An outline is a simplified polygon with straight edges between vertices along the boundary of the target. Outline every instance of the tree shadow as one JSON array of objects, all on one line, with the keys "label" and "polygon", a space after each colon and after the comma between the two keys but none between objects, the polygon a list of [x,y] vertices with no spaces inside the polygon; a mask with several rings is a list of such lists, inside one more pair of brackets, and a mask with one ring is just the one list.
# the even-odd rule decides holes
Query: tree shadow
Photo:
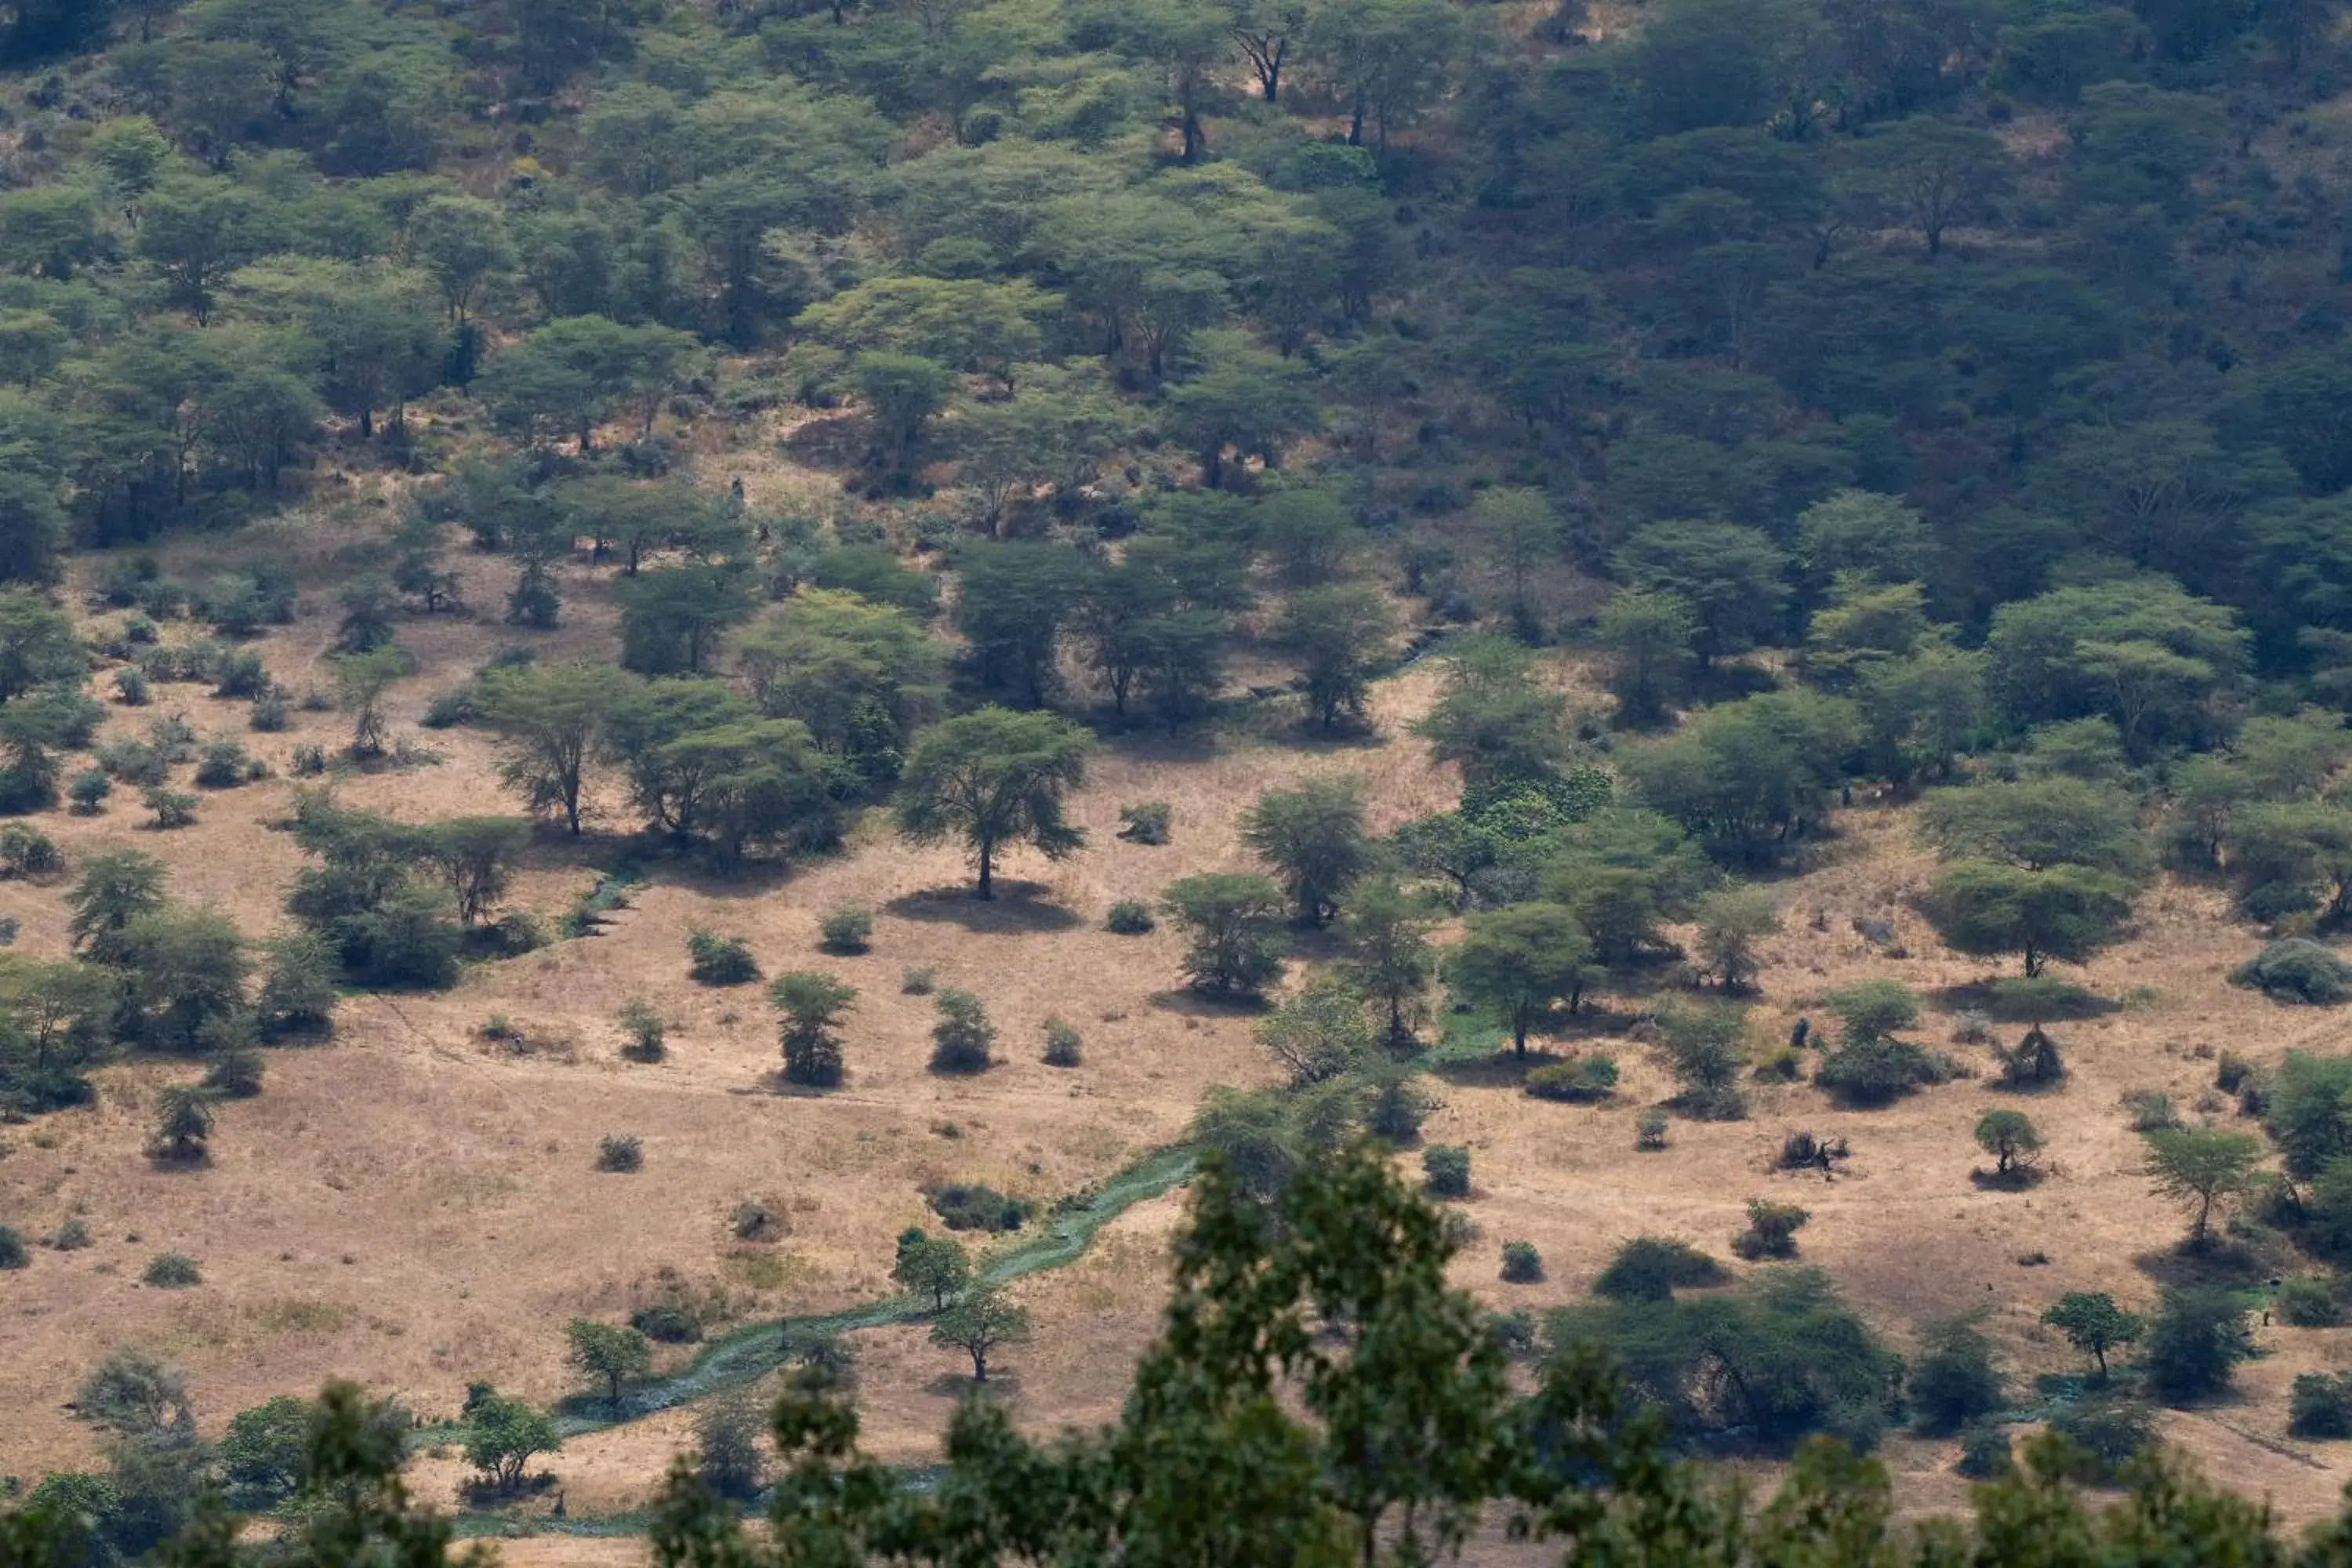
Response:
[{"label": "tree shadow", "polygon": [[1926,994],[1938,1010],[1954,1013],[1977,1011],[2003,1023],[2019,1024],[2084,1021],[2107,1016],[2121,1010],[2121,1004],[2078,987],[2072,994],[2056,996],[2051,1005],[2042,1009],[2039,1019],[2026,1016],[2013,1005],[2005,1005],[1998,994],[1998,979],[1984,979],[1946,986]]},{"label": "tree shadow", "polygon": [[1523,1057],[1507,1043],[1489,1056],[1459,1057],[1431,1063],[1426,1069],[1433,1076],[1454,1087],[1521,1088],[1528,1074],[1539,1068],[1570,1059],[1555,1052],[1531,1046]]},{"label": "tree shadow", "polygon": [[209,1169],[213,1163],[209,1152],[205,1148],[180,1149],[163,1146],[150,1148],[145,1154],[151,1168],[161,1173],[190,1173]]},{"label": "tree shadow", "polygon": [[1259,1016],[1271,1010],[1271,1004],[1263,997],[1218,996],[1185,987],[1171,987],[1150,993],[1145,1000],[1153,1007],[1183,1016],[1202,1018],[1236,1018]]},{"label": "tree shadow", "polygon": [[2231,1239],[2210,1241],[2200,1249],[2184,1241],[2161,1249],[2150,1249],[2132,1256],[2134,1267],[2158,1286],[2177,1289],[2211,1288],[2242,1289],[2258,1284],[2272,1274],[2267,1263],[2252,1247]]},{"label": "tree shadow", "polygon": [[978,899],[968,885],[919,889],[890,900],[885,907],[891,914],[915,921],[955,924],[978,934],[1013,934],[1066,931],[1081,924],[1080,917],[1067,909],[1044,900],[1047,889],[1039,883],[998,880],[995,898],[985,900]]},{"label": "tree shadow", "polygon": [[1971,1169],[1970,1183],[1979,1191],[2013,1193],[2032,1190],[2046,1178],[2048,1173],[2039,1166],[2018,1166],[2007,1172]]},{"label": "tree shadow", "polygon": [[1023,1388],[1019,1374],[992,1366],[985,1383],[978,1382],[967,1373],[950,1372],[940,1374],[923,1384],[923,1392],[936,1396],[960,1399],[972,1394],[1002,1402],[1018,1398]]}]

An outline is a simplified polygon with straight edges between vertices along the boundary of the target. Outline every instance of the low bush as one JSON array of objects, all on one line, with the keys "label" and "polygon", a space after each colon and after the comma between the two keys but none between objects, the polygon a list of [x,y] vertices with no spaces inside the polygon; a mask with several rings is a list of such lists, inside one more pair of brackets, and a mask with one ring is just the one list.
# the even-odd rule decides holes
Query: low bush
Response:
[{"label": "low bush", "polygon": [[1536,1283],[1543,1280],[1545,1273],[1539,1251],[1532,1243],[1525,1241],[1511,1241],[1504,1244],[1501,1254],[1500,1277],[1506,1283]]},{"label": "low bush", "polygon": [[633,1173],[641,1169],[643,1163],[642,1139],[633,1134],[608,1134],[600,1140],[595,1164],[597,1170],[609,1173]]},{"label": "low bush", "polygon": [[759,980],[761,972],[745,940],[697,930],[688,933],[689,977],[701,984],[720,986],[748,984]]},{"label": "low bush", "polygon": [[1907,1390],[1916,1426],[1922,1432],[1938,1436],[1955,1433],[2000,1409],[2004,1399],[2002,1381],[1992,1364],[1992,1346],[1969,1318],[1960,1318],[1929,1325],[1922,1331],[1923,1352],[1908,1371]]},{"label": "low bush", "polygon": [[1874,1108],[1885,1105],[1922,1086],[1942,1081],[1948,1075],[1936,1058],[1916,1044],[1889,1036],[1867,1036],[1843,1043],[1822,1058],[1815,1070],[1814,1082],[1844,1105]]},{"label": "low bush", "polygon": [[1620,1075],[1613,1057],[1599,1053],[1538,1068],[1527,1074],[1525,1091],[1535,1098],[1575,1103],[1592,1103],[1606,1100],[1613,1091]]},{"label": "low bush", "polygon": [[660,1062],[666,1057],[666,1025],[660,1014],[641,999],[631,999],[619,1009],[615,1018],[626,1037],[620,1053],[630,1060],[647,1063]]},{"label": "low bush", "polygon": [[1417,1085],[1410,1072],[1395,1071],[1381,1076],[1364,1111],[1366,1131],[1397,1147],[1408,1146],[1417,1140],[1423,1123],[1435,1108],[1435,1101]]},{"label": "low bush", "polygon": [[929,995],[936,989],[937,971],[934,966],[908,966],[902,972],[901,993],[911,995]]},{"label": "low bush", "polygon": [[630,1327],[648,1339],[664,1343],[688,1343],[698,1342],[702,1336],[702,1323],[693,1313],[674,1303],[656,1303],[635,1310],[629,1320]]},{"label": "low bush", "polygon": [[290,725],[289,705],[284,694],[273,689],[262,692],[255,698],[248,714],[248,726],[257,732],[275,733],[285,731]]},{"label": "low bush", "polygon": [[2126,1092],[2122,1098],[2122,1105],[2132,1131],[2137,1134],[2179,1128],[2182,1122],[2169,1096],[2158,1091],[2142,1089]]},{"label": "low bush", "polygon": [[1169,843],[1173,813],[1172,808],[1167,802],[1149,801],[1124,806],[1119,811],[1120,827],[1117,836],[1130,842],[1149,846],[1163,846]]},{"label": "low bush", "polygon": [[193,825],[196,819],[198,801],[195,796],[152,785],[142,793],[142,803],[152,815],[152,826],[161,830],[177,829]]},{"label": "low bush", "polygon": [[234,741],[223,740],[207,744],[194,773],[194,782],[201,787],[217,789],[237,787],[257,776],[255,764],[241,744]]},{"label": "low bush", "polygon": [[1123,900],[1111,904],[1106,919],[1106,928],[1114,934],[1130,935],[1149,933],[1155,929],[1156,920],[1149,905],[1141,900]]},{"label": "low bush", "polygon": [[2066,1074],[2063,1060],[2055,1041],[2039,1026],[2030,1028],[2014,1050],[2000,1053],[2000,1082],[2007,1088],[2023,1090],[2038,1090],[2060,1083]]},{"label": "low bush", "polygon": [[1424,1151],[1422,1159],[1425,1189],[1431,1196],[1442,1198],[1466,1198],[1472,1191],[1470,1153],[1467,1148],[1456,1145],[1439,1145]]},{"label": "low bush", "polygon": [[249,1047],[236,1047],[224,1052],[213,1059],[202,1082],[205,1089],[225,1098],[250,1099],[262,1093],[265,1065],[261,1053]]},{"label": "low bush", "polygon": [[1738,1256],[1749,1260],[1790,1258],[1797,1255],[1796,1232],[1811,1218],[1808,1211],[1800,1206],[1752,1197],[1747,1206],[1748,1227],[1734,1236],[1731,1246]]},{"label": "low bush", "polygon": [[2187,1405],[2219,1394],[2229,1388],[2237,1363],[2255,1353],[2244,1306],[2231,1292],[2219,1288],[2197,1287],[2165,1290],[2147,1336],[2144,1366],[2150,1391],[2169,1405]]},{"label": "low bush", "polygon": [[26,877],[45,875],[62,869],[65,860],[53,840],[41,831],[21,823],[0,824],[0,877]]},{"label": "low bush", "polygon": [[1642,1152],[1659,1152],[1667,1148],[1670,1120],[1665,1110],[1653,1106],[1643,1110],[1636,1119],[1635,1149]]},{"label": "low bush", "polygon": [[26,1268],[30,1261],[30,1253],[20,1233],[13,1226],[0,1225],[0,1270],[13,1270]]},{"label": "low bush", "polygon": [[2305,1373],[2296,1377],[2291,1389],[2289,1431],[2294,1436],[2315,1439],[2339,1439],[2352,1436],[2352,1374]]},{"label": "low bush", "polygon": [[89,816],[98,814],[112,790],[113,781],[102,768],[91,767],[76,775],[68,787],[68,797],[77,815]]},{"label": "low bush", "polygon": [[2277,1295],[2277,1313],[2283,1322],[2292,1327],[2311,1328],[2334,1326],[2342,1321],[2342,1307],[2334,1279],[2319,1275],[2297,1275],[2283,1280]]},{"label": "low bush", "polygon": [[202,1280],[200,1268],[194,1260],[183,1254],[165,1252],[150,1258],[142,1274],[142,1281],[148,1286],[162,1289],[185,1289],[200,1285]]},{"label": "low bush", "polygon": [[84,1249],[93,1245],[93,1238],[87,1223],[79,1218],[68,1218],[55,1230],[44,1244],[55,1250],[67,1251]]},{"label": "low bush", "polygon": [[875,921],[872,912],[859,906],[841,906],[827,911],[820,920],[820,948],[826,952],[838,955],[861,955],[869,950]]},{"label": "low bush", "polygon": [[132,665],[115,671],[113,685],[116,699],[125,706],[145,706],[151,700],[151,682],[147,671]]},{"label": "low bush", "polygon": [[1035,1210],[1030,1201],[1010,1197],[983,1184],[946,1184],[929,1188],[925,1194],[927,1202],[950,1231],[1010,1232],[1021,1228]]},{"label": "low bush", "polygon": [[1671,1300],[1677,1289],[1707,1288],[1724,1283],[1728,1277],[1719,1263],[1710,1256],[1678,1239],[1644,1236],[1633,1238],[1621,1245],[1592,1287],[1595,1294],[1614,1300],[1655,1301]]},{"label": "low bush", "polygon": [[2275,1002],[2294,1005],[2335,1005],[2352,999],[2352,965],[2315,941],[2290,936],[2266,944],[2252,960],[2229,973],[2231,984],[2260,991]]},{"label": "low bush", "polygon": [[2156,1441],[2157,1414],[2147,1403],[2124,1397],[2080,1400],[2062,1406],[2049,1417],[2049,1428],[2068,1440],[2075,1462],[2072,1479],[2087,1485],[2113,1484],[2126,1465]]},{"label": "low bush", "polygon": [[2012,1465],[2011,1441],[2007,1430],[1997,1426],[1979,1425],[1962,1434],[1960,1455],[1954,1467],[1958,1473],[1975,1481],[1994,1479],[2007,1473]]},{"label": "low bush", "polygon": [[1044,1045],[1042,1059],[1045,1065],[1059,1068],[1076,1068],[1082,1063],[1082,1036],[1076,1027],[1058,1018],[1048,1018],[1043,1025]]},{"label": "low bush", "polygon": [[977,995],[951,986],[938,993],[935,1001],[940,1016],[932,1031],[934,1045],[929,1065],[933,1071],[955,1074],[984,1072],[991,1065],[996,1030]]}]

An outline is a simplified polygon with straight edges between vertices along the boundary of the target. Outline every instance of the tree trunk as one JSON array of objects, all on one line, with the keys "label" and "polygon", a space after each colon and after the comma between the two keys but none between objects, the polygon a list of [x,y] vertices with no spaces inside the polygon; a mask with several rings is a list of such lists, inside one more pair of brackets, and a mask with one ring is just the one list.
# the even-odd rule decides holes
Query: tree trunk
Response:
[{"label": "tree trunk", "polygon": [[983,838],[979,845],[977,898],[985,900],[992,899],[992,841]]}]

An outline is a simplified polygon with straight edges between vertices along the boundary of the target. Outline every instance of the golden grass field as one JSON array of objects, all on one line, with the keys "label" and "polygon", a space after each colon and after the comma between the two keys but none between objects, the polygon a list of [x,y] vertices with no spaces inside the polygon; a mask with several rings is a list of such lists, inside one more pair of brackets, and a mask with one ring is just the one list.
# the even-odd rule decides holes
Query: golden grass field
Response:
[{"label": "golden grass field", "polygon": [[[63,1407],[81,1373],[112,1348],[139,1346],[187,1369],[207,1431],[261,1400],[345,1375],[442,1417],[476,1377],[544,1401],[578,1386],[562,1363],[562,1321],[576,1314],[617,1316],[679,1281],[744,1318],[828,1310],[884,1295],[895,1233],[927,1217],[920,1184],[966,1177],[1050,1200],[1177,1138],[1206,1086],[1272,1081],[1244,1015],[1199,1007],[1178,991],[1176,938],[1105,933],[1103,910],[1196,870],[1244,867],[1235,820],[1263,788],[1323,769],[1363,773],[1376,829],[1453,803],[1459,784],[1405,729],[1436,686],[1424,666],[1381,684],[1371,742],[1311,745],[1267,732],[1107,746],[1073,806],[1089,847],[1058,865],[1018,852],[1002,868],[1007,897],[975,904],[956,851],[908,849],[870,822],[838,858],[720,884],[666,866],[599,934],[473,970],[446,994],[352,999],[331,1045],[271,1051],[265,1093],[223,1107],[209,1169],[159,1171],[142,1157],[156,1089],[199,1069],[153,1060],[106,1068],[97,1106],[0,1130],[0,1218],[36,1237],[78,1215],[98,1243],[0,1277],[0,1471],[29,1476],[89,1460],[91,1435]],[[2145,899],[2137,931],[2082,977],[2121,1009],[2055,1029],[2072,1070],[2064,1090],[2025,1102],[2047,1140],[2050,1179],[2024,1193],[1979,1190],[1971,1126],[1996,1096],[1963,1079],[1874,1112],[1838,1112],[1811,1086],[1757,1087],[1746,1122],[1675,1125],[1667,1152],[1633,1152],[1635,1111],[1667,1093],[1665,1077],[1629,1041],[1615,1102],[1589,1109],[1528,1100],[1506,1072],[1454,1074],[1425,1136],[1473,1150],[1476,1239],[1457,1262],[1458,1281],[1499,1306],[1537,1310],[1579,1298],[1617,1242],[1640,1232],[1679,1234],[1724,1257],[1748,1196],[1771,1193],[1812,1210],[1801,1241],[1899,1349],[1919,1320],[1981,1308],[2015,1377],[2068,1367],[2073,1353],[2036,1319],[2064,1290],[2106,1289],[2131,1307],[2150,1302],[2182,1224],[2147,1188],[2118,1097],[2159,1089],[2190,1113],[2234,1114],[2207,1092],[2218,1047],[2269,1061],[2291,1046],[2340,1050],[2348,1027],[2336,1014],[2279,1008],[2223,981],[2258,939],[2205,890],[2162,882]],[[1901,807],[1864,804],[1842,813],[1813,868],[1773,885],[1785,921],[1761,977],[1758,1038],[1775,1037],[1840,984],[1888,975],[1933,996],[1989,969],[1943,951],[1909,906],[1929,869]],[[192,687],[159,687],[152,707],[112,713],[110,727],[180,710],[202,731],[236,732],[281,776],[206,797],[196,826],[153,834],[121,792],[103,816],[42,818],[70,856],[131,843],[166,858],[177,897],[225,909],[255,936],[273,931],[298,854],[284,832],[292,747],[344,739],[341,715],[303,711],[289,734],[246,736],[243,709]],[[996,1394],[1032,1429],[1109,1420],[1154,1321],[1181,1193],[1140,1206],[1108,1227],[1083,1262],[1013,1288],[1035,1317],[1034,1342],[1006,1353]],[[2343,1365],[2352,1331],[2266,1328],[2232,1403],[2166,1418],[2166,1434],[2221,1484],[2269,1497],[2290,1520],[2329,1512],[2351,1471],[2342,1450],[2285,1437],[2286,1388],[2297,1372]],[[396,689],[394,733],[440,753],[439,764],[348,778],[341,799],[405,818],[510,809],[479,731],[415,730],[424,704],[514,635],[488,617],[415,619],[401,633],[420,668]],[[845,1089],[817,1099],[776,1093],[774,1025],[760,987],[705,990],[686,978],[685,933],[698,926],[747,937],[765,970],[823,966],[857,985]],[[869,1447],[894,1460],[930,1456],[969,1367],[908,1326],[857,1335]],[[676,1413],[573,1441],[550,1461],[574,1519],[643,1502],[691,1426]],[[931,1002],[899,991],[909,965],[979,993],[1001,1029],[1001,1066],[972,1080],[927,1073]],[[633,824],[603,798],[585,842],[542,838],[509,900],[554,921]],[[320,686],[333,611],[314,585],[300,620],[259,646],[290,690]],[[1956,1446],[1896,1436],[1886,1451],[1906,1508],[1957,1505]],[[0,882],[0,915],[21,921],[23,951],[62,952],[61,885]],[[541,648],[610,655],[612,629],[591,572],[568,578],[566,624]],[[1782,1134],[1799,1128],[1848,1138],[1854,1153],[1834,1182],[1770,1173]],[[668,1021],[670,1059],[650,1067],[623,1061],[615,1010],[641,996]],[[508,1545],[519,1564],[635,1561],[636,1544],[548,1535]],[[820,912],[849,901],[877,911],[872,952],[839,959],[814,951]],[[1153,849],[1115,837],[1119,805],[1154,797],[1176,806],[1175,841]],[[769,1246],[737,1243],[724,1220],[748,1196],[787,1215],[790,1233]],[[1039,1026],[1054,1014],[1084,1031],[1086,1065],[1058,1071],[1038,1062]],[[195,1257],[205,1283],[173,1292],[136,1282],[158,1250]],[[1546,1283],[1498,1284],[1499,1247],[1518,1238],[1540,1247]],[[615,1131],[644,1138],[641,1173],[597,1173],[596,1141]],[[333,521],[274,541],[324,583]],[[460,554],[473,603],[495,605],[509,568]],[[1909,957],[1890,959],[1853,931],[1859,915],[1891,920]],[[462,1467],[427,1456],[416,1477],[428,1497],[448,1500]],[[478,1037],[492,1012],[523,1028],[520,1051]],[[1919,1037],[1942,1045],[1951,1018],[1936,1011]]]}]

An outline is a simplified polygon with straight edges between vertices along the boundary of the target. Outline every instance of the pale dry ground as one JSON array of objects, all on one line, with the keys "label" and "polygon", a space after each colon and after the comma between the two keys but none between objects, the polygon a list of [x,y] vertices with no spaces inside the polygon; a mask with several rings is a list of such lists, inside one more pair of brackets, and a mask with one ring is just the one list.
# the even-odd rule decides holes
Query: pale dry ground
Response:
[{"label": "pale dry ground", "polygon": [[[1206,1084],[1267,1080],[1244,1016],[1200,1008],[1176,992],[1175,938],[1102,933],[1102,910],[1193,870],[1243,867],[1234,819],[1261,789],[1321,769],[1365,773],[1379,828],[1451,802],[1459,784],[1403,731],[1435,686],[1423,666],[1381,687],[1378,744],[1145,740],[1103,751],[1073,811],[1093,842],[1061,865],[1016,853],[995,906],[969,900],[954,850],[909,850],[870,824],[845,856],[728,885],[665,867],[599,936],[475,971],[447,995],[352,1000],[333,1046],[272,1051],[265,1095],[225,1107],[211,1170],[159,1173],[141,1157],[154,1088],[196,1068],[148,1062],[107,1070],[99,1107],[0,1132],[0,1215],[35,1236],[79,1213],[100,1244],[0,1278],[0,1471],[35,1472],[87,1458],[89,1436],[60,1406],[80,1372],[113,1346],[140,1345],[187,1366],[209,1429],[237,1409],[343,1374],[446,1415],[473,1376],[545,1399],[571,1387],[555,1327],[573,1313],[620,1315],[672,1276],[752,1314],[823,1310],[886,1293],[890,1237],[924,1218],[923,1181],[971,1177],[1045,1199],[1096,1180],[1178,1133]],[[1496,1305],[1538,1310],[1578,1299],[1616,1243],[1642,1231],[1681,1234],[1721,1255],[1749,1194],[1789,1196],[1814,1213],[1802,1244],[1900,1349],[1920,1319],[1979,1307],[2017,1373],[2065,1369],[2072,1356],[2035,1319],[2063,1290],[2102,1288],[2145,1307],[2181,1222],[2147,1191],[2117,1097],[2147,1087],[2196,1108],[2221,1045],[2268,1061],[2291,1046],[2342,1049],[2348,1026],[2334,1015],[2278,1008],[2222,981],[2257,940],[2210,892],[2165,883],[2146,900],[2138,931],[2084,976],[2127,1008],[2056,1028],[2073,1073],[2063,1092],[2016,1102],[1964,1079],[1875,1112],[1838,1112],[1808,1086],[1758,1088],[1748,1122],[1675,1125],[1669,1152],[1634,1154],[1633,1117],[1667,1087],[1638,1046],[1618,1045],[1627,1077],[1614,1104],[1588,1110],[1528,1100],[1507,1071],[1455,1073],[1427,1138],[1473,1148],[1477,1232],[1456,1277]],[[1769,946],[1757,1037],[1775,1039],[1839,984],[1888,974],[1928,991],[1984,978],[1991,966],[1946,954],[1908,906],[1930,870],[1899,809],[1849,810],[1813,870],[1777,884],[1787,930]],[[1109,1420],[1155,1319],[1180,1194],[1115,1222],[1083,1263],[1014,1288],[1037,1321],[1034,1342],[1005,1354],[996,1393],[1035,1432]],[[424,703],[507,639],[609,656],[612,621],[591,571],[573,568],[562,632],[529,639],[487,619],[411,620],[401,633],[422,666],[395,693],[396,732],[444,754],[441,765],[346,779],[341,798],[410,819],[509,808],[478,733],[414,730]],[[2168,1434],[2221,1483],[2271,1496],[2291,1519],[2326,1512],[2347,1472],[2338,1451],[2284,1438],[2285,1390],[2296,1372],[2343,1364],[2352,1331],[2271,1329],[2230,1405],[2166,1418]],[[166,857],[179,897],[221,905],[256,933],[271,930],[299,854],[279,830],[292,788],[283,778],[206,798],[197,827],[153,835],[130,799],[98,818],[44,817],[71,855],[129,842]],[[859,985],[845,1090],[815,1100],[775,1093],[772,1022],[758,988],[705,991],[684,979],[683,937],[694,924],[748,936],[765,968],[824,967]],[[857,1335],[868,1447],[892,1460],[927,1459],[964,1383],[957,1360],[908,1326]],[[551,1463],[575,1517],[640,1504],[691,1426],[676,1413],[574,1441]],[[928,1074],[929,1001],[899,994],[901,969],[919,963],[983,995],[1003,1032],[1001,1067],[974,1080]],[[2024,1107],[2049,1140],[2052,1178],[2024,1194],[1977,1190],[1969,1131],[1983,1108]],[[619,847],[543,838],[513,900],[553,920]],[[289,687],[323,686],[332,610],[313,588],[302,621],[259,645]],[[1907,1508],[1961,1502],[1952,1445],[1897,1438],[1886,1449]],[[1780,1136],[1797,1127],[1849,1138],[1855,1155],[1834,1184],[1769,1173]],[[650,999],[671,1023],[671,1059],[653,1068],[621,1062],[613,1013],[633,995]],[[20,919],[26,951],[60,952],[59,887],[0,883],[0,915]],[[880,911],[872,954],[836,960],[813,951],[818,914],[853,900]],[[112,727],[181,710],[202,730],[243,733],[245,708],[170,686]],[[549,1535],[505,1545],[520,1563],[636,1561],[638,1544]],[[1176,843],[1143,848],[1115,838],[1118,805],[1148,797],[1176,805]],[[792,1232],[772,1248],[738,1246],[723,1219],[747,1195],[781,1207]],[[1056,1012],[1086,1032],[1087,1066],[1057,1072],[1036,1062],[1039,1025]],[[246,738],[281,771],[296,742],[340,743],[341,715],[300,712],[292,734]],[[182,1293],[136,1285],[144,1259],[167,1247],[197,1257],[207,1283]],[[629,1177],[592,1172],[595,1140],[615,1131],[645,1138],[646,1168]],[[1549,1279],[1531,1287],[1496,1282],[1500,1244],[1525,1237],[1542,1248]],[[463,553],[469,600],[495,606],[509,569]],[[1910,958],[1887,958],[1853,932],[1854,916],[1891,919]],[[495,1010],[527,1029],[526,1054],[488,1047],[474,1031]],[[446,1498],[461,1468],[446,1456],[418,1463],[425,1494]],[[621,802],[604,798],[592,827],[625,831]],[[1950,1024],[1940,1000],[1921,1037],[1940,1043]],[[309,570],[331,576],[324,547],[302,543]],[[1517,1558],[1489,1539],[1474,1556]]]}]

